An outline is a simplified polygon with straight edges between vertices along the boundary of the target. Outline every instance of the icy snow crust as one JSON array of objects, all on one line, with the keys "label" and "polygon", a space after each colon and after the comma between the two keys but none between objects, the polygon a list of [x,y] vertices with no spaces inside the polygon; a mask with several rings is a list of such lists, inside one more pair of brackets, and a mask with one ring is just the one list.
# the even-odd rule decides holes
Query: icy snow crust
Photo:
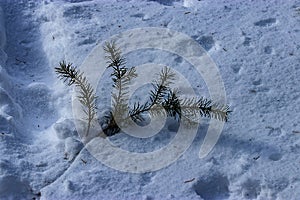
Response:
[{"label": "icy snow crust", "polygon": [[[300,199],[300,88],[300,49],[300,0],[267,1],[196,1],[192,0],[178,1],[173,0],[133,1],[86,1],[82,0],[54,1],[9,1],[1,0],[0,6],[0,199],[196,199]],[[123,173],[107,167],[97,160],[84,148],[77,134],[72,114],[71,99],[73,91],[56,78],[53,68],[63,59],[79,66],[94,47],[111,36],[137,27],[165,27],[189,35],[205,48],[218,66],[225,85],[228,101],[233,111],[223,130],[221,137],[214,149],[205,159],[199,159],[198,154],[210,120],[203,120],[193,143],[183,156],[170,166],[158,171],[139,174]],[[133,52],[126,55],[128,66],[136,66],[147,62],[162,63],[171,66],[186,76],[198,94],[209,96],[203,78],[197,76],[191,65],[179,57],[165,52],[155,52],[147,50],[142,52]],[[161,148],[170,142],[176,133],[177,129],[175,122],[170,119],[160,134],[146,139],[133,138],[123,132],[110,138],[114,145],[135,152],[148,152]],[[97,91],[100,97],[99,110],[110,100],[107,95],[110,84],[108,71]],[[143,96],[134,97],[143,100]]]}]

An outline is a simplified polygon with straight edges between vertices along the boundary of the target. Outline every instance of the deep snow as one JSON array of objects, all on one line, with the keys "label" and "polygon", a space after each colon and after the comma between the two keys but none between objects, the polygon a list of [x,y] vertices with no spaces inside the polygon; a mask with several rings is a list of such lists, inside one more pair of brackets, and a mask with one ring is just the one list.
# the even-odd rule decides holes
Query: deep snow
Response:
[{"label": "deep snow", "polygon": [[[56,1],[9,1],[1,0],[0,6],[0,59],[0,199],[83,199],[260,199],[300,199],[300,88],[300,50],[300,1],[229,1],[190,0],[180,1],[86,1],[82,0]],[[74,92],[57,79],[53,69],[63,58],[79,66],[95,46],[113,35],[131,29],[141,27],[164,27],[187,34],[204,47],[219,68],[226,90],[227,100],[233,111],[222,132],[221,137],[211,153],[203,159],[199,159],[198,154],[210,120],[205,120],[201,123],[196,138],[188,150],[175,162],[166,168],[153,172],[135,174],[117,171],[104,165],[96,159],[84,148],[77,134],[72,117],[71,96]],[[148,51],[132,52],[126,56],[129,65],[134,66],[148,62],[168,64],[186,76],[197,93],[205,96],[209,95],[203,79],[196,75],[191,65],[176,56],[163,52]],[[111,140],[116,146],[136,152],[148,152],[162,147],[171,141],[175,134],[174,122],[169,122],[162,132],[152,138],[140,139],[130,137],[124,133],[113,136]],[[104,79],[103,88],[96,88],[103,102],[108,102],[106,89],[110,82]]]}]

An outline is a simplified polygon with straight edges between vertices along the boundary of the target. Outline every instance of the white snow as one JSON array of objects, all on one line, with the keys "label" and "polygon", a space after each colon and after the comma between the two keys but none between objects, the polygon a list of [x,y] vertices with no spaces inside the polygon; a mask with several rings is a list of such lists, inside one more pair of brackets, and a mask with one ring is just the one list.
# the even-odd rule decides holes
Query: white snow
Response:
[{"label": "white snow", "polygon": [[[13,1],[5,0],[0,2],[0,199],[180,199],[300,199],[300,193],[300,57],[300,0],[263,1],[197,0],[101,1],[92,0],[28,1]],[[72,95],[74,91],[57,79],[54,69],[63,59],[79,67],[94,47],[116,34],[135,28],[154,27],[168,28],[188,35],[201,45],[207,51],[218,67],[224,82],[228,102],[232,110],[229,120],[225,125],[220,138],[213,150],[206,158],[199,159],[199,151],[209,125],[210,120],[202,120],[196,137],[192,144],[182,156],[172,164],[157,171],[142,173],[121,172],[106,166],[99,161],[85,148],[76,131],[75,123],[81,123],[74,119],[72,108]],[[192,65],[176,55],[166,52],[149,50],[129,52],[126,56],[128,66],[138,66],[149,62],[164,64],[172,67],[185,76],[197,94],[209,97],[209,92],[203,78],[199,77]],[[159,134],[149,138],[136,138],[122,132],[109,138],[114,147],[141,153],[155,151],[169,144],[175,136],[179,126],[172,120],[168,120],[167,124]],[[100,85],[97,89],[99,113],[104,112],[104,108],[110,101],[109,95],[110,89],[109,71],[106,71]],[[120,164],[127,165],[129,161],[120,157]],[[133,100],[144,100],[144,96],[136,95]],[[107,155],[107,159],[114,159],[114,155]]]}]

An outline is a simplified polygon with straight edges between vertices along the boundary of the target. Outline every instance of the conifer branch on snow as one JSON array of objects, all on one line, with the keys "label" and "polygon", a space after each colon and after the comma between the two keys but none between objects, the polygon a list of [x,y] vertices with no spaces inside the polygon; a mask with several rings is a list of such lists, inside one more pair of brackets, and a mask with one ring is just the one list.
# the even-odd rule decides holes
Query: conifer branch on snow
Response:
[{"label": "conifer branch on snow", "polygon": [[79,94],[78,98],[83,107],[83,111],[87,117],[88,124],[87,128],[86,135],[87,136],[89,132],[92,120],[95,118],[96,114],[96,96],[94,92],[94,90],[83,73],[84,72],[80,73],[80,71],[70,63],[66,64],[66,63],[67,62],[63,61],[59,63],[59,67],[55,67],[55,71],[60,79],[67,83],[69,86],[74,85],[79,88]]},{"label": "conifer branch on snow", "polygon": [[[117,47],[114,41],[112,42],[106,42],[103,48],[106,53],[107,67],[112,69],[111,77],[113,82],[113,88],[112,97],[113,103],[112,108],[108,115],[102,117],[106,118],[107,126],[102,131],[108,136],[118,133],[120,129],[117,123],[126,123],[128,118],[133,119],[136,123],[144,120],[141,115],[144,113],[148,113],[153,117],[165,114],[166,113],[168,117],[172,117],[179,122],[183,117],[190,122],[195,122],[200,117],[213,118],[222,121],[227,121],[229,113],[230,113],[229,106],[216,103],[203,97],[180,97],[180,92],[176,89],[172,89],[172,85],[177,76],[169,67],[164,67],[157,76],[158,76],[157,80],[154,80],[152,84],[152,88],[149,92],[149,97],[146,103],[135,102],[130,109],[128,104],[129,94],[129,88],[132,80],[137,77],[137,75],[135,67],[127,68],[125,59],[122,55],[120,48]],[[70,86],[74,84],[79,88],[79,102],[83,105],[85,114],[87,115],[88,125],[87,136],[89,131],[91,122],[96,117],[96,106],[95,104],[96,96],[93,89],[84,75],[71,64],[67,64],[64,60],[60,65],[61,66],[55,68],[58,77],[68,84]]]}]

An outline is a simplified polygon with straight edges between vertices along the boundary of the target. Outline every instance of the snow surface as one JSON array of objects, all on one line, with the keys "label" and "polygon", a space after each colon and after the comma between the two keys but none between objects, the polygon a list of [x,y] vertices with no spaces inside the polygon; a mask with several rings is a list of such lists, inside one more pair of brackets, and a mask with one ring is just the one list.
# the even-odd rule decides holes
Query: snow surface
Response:
[{"label": "snow surface", "polygon": [[[0,199],[181,199],[300,199],[300,193],[300,67],[300,0],[265,1],[197,0],[101,1],[92,0],[40,1],[11,1],[0,0],[0,11]],[[233,111],[223,130],[221,137],[211,153],[203,159],[199,159],[198,154],[210,120],[205,120],[201,123],[195,140],[188,150],[175,162],[166,168],[153,172],[132,174],[118,171],[104,165],[96,159],[84,148],[77,134],[72,117],[71,98],[73,90],[67,87],[57,79],[53,69],[63,58],[79,66],[94,47],[111,36],[133,28],[141,27],[165,27],[189,35],[206,49],[219,68],[226,88],[227,100]],[[188,78],[196,92],[204,96],[209,96],[203,78],[197,76],[191,66],[182,59],[164,52],[146,51],[126,54],[128,65],[135,66],[148,62],[163,63],[173,67]],[[136,152],[148,152],[162,147],[171,141],[176,131],[175,122],[169,122],[162,132],[152,138],[142,139],[134,138],[122,133],[109,138],[116,146]],[[108,101],[105,88],[111,83],[104,79],[103,88],[96,88],[104,102]]]}]

